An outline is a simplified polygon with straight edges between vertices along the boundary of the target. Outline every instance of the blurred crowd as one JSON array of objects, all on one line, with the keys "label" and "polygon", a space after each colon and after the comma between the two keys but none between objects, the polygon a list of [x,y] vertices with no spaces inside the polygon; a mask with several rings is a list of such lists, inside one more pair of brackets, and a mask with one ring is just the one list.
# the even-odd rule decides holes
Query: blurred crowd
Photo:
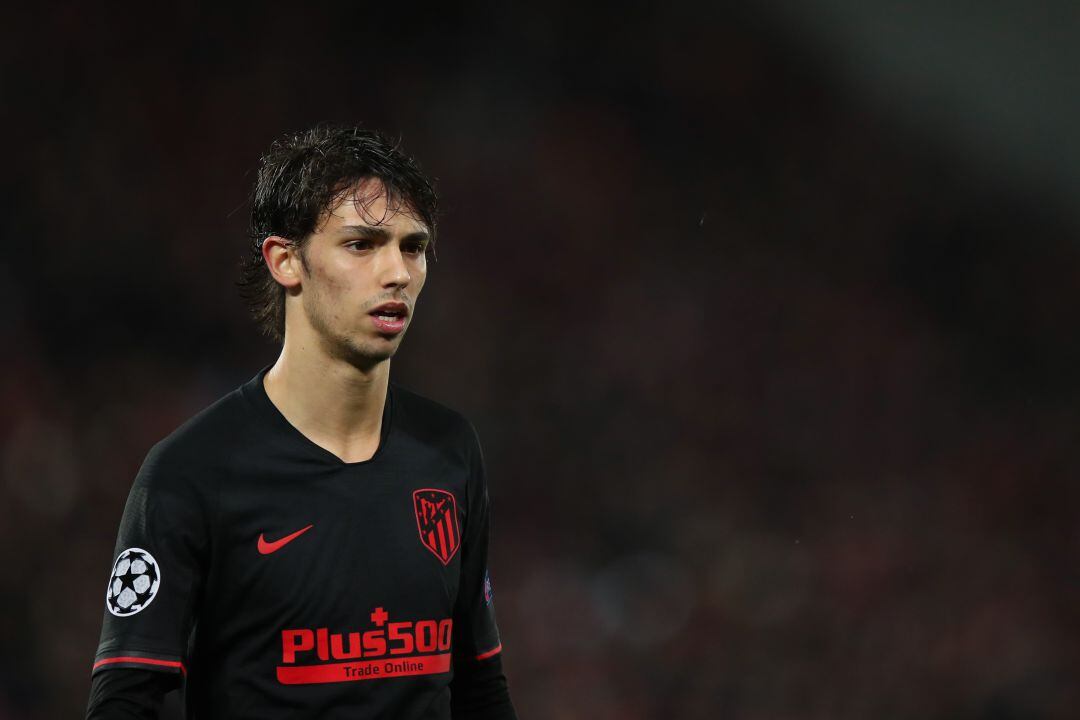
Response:
[{"label": "blurred crowd", "polygon": [[445,202],[435,265],[393,373],[396,381],[464,412],[481,432],[495,504],[494,587],[511,690],[522,719],[585,720],[667,718],[1069,718],[1079,705],[1077,629],[1077,463],[1078,339],[1071,320],[1080,297],[1080,248],[1075,225],[1008,177],[973,173],[935,134],[903,125],[837,87],[796,43],[745,17],[681,4],[591,11],[562,2],[540,8],[443,7],[423,22],[382,18],[374,29],[351,7],[183,10],[152,34],[142,18],[70,4],[28,12],[23,33],[5,38],[7,154],[15,164],[3,181],[0,388],[0,665],[0,720],[77,717],[85,703],[116,531],[126,493],[147,449],[185,419],[274,360],[276,347],[258,335],[234,288],[253,168],[273,137],[321,120],[358,121],[396,133],[439,182]]}]

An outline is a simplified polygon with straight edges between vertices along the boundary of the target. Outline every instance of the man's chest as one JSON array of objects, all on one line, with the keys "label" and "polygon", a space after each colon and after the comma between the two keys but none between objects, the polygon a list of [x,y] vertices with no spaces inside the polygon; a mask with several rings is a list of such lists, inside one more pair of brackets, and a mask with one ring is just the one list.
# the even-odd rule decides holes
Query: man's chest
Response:
[{"label": "man's chest", "polygon": [[236,475],[223,481],[212,536],[211,565],[200,600],[196,653],[199,663],[222,682],[254,682],[271,694],[274,687],[316,685],[354,694],[356,688],[383,686],[356,681],[409,677],[436,687],[448,677],[463,555],[466,551],[468,472],[463,466],[437,461],[384,469],[344,466],[306,474],[289,472]]},{"label": "man's chest", "polygon": [[347,634],[388,627],[392,622],[434,623],[434,627],[452,615],[459,588],[462,552],[467,528],[467,474],[463,468],[434,463],[407,473],[346,467],[305,477],[237,477],[222,485],[211,567],[204,595],[202,616],[222,625],[241,623],[264,629],[298,628]]}]

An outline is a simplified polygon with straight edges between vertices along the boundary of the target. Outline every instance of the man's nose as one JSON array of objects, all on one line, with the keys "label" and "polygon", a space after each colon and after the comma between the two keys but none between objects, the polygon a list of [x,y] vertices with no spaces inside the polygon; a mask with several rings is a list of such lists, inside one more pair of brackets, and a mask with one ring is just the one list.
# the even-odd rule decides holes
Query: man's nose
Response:
[{"label": "man's nose", "polygon": [[380,260],[379,277],[380,284],[384,287],[396,287],[405,288],[412,279],[400,248],[390,242],[383,246]]}]

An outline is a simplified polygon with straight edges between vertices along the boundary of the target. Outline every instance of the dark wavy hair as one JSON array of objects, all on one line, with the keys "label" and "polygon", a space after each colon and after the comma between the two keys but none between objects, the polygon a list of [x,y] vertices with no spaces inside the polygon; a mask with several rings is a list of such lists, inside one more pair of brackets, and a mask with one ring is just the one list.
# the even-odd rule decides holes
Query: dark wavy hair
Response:
[{"label": "dark wavy hair", "polygon": [[[380,133],[355,127],[322,125],[302,132],[286,135],[273,143],[268,153],[262,157],[251,199],[250,250],[241,262],[238,288],[263,332],[279,341],[284,338],[284,288],[274,280],[262,257],[262,243],[270,235],[282,236],[296,246],[303,264],[305,243],[324,218],[360,181],[373,178],[381,181],[387,195],[387,215],[406,211],[427,227],[434,242],[438,201],[433,182],[421,170],[415,160],[401,149],[400,140],[392,141]],[[365,206],[370,199],[357,198]]]}]

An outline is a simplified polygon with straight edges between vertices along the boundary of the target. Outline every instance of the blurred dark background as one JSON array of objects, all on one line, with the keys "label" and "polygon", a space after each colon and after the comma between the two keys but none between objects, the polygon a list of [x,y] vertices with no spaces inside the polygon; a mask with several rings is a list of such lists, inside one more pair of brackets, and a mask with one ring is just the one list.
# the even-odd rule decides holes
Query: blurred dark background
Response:
[{"label": "blurred dark background", "polygon": [[234,288],[254,167],[274,137],[319,121],[359,122],[397,134],[441,185],[445,211],[436,261],[413,328],[393,366],[397,381],[467,413],[484,441],[497,516],[493,577],[511,687],[522,718],[973,718],[1075,718],[1080,670],[1077,459],[1080,273],[1079,8],[1075,3],[787,2],[579,4],[557,0],[529,5],[288,3],[106,7],[89,3],[38,3],[0,23],[3,146],[0,314],[0,720],[82,716],[118,522],[129,485],[147,449],[185,419],[275,360],[277,347],[259,336]]}]

